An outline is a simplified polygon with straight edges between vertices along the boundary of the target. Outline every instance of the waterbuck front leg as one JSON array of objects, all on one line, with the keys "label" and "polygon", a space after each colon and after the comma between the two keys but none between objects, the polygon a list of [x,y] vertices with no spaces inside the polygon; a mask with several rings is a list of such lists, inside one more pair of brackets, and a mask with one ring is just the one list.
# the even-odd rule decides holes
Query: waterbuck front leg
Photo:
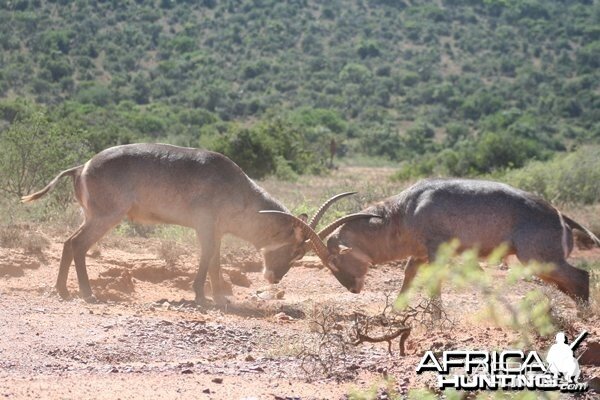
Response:
[{"label": "waterbuck front leg", "polygon": [[220,243],[215,234],[214,224],[211,222],[210,224],[206,224],[196,229],[196,232],[200,248],[200,256],[198,272],[194,280],[193,286],[195,293],[195,302],[199,305],[204,305],[206,301],[204,291],[204,287],[208,271],[213,260],[216,252],[218,253],[218,247]]},{"label": "waterbuck front leg", "polygon": [[409,288],[416,274],[419,267],[427,261],[423,258],[409,257],[409,259],[405,271],[403,283],[401,288],[400,293],[405,293]]},{"label": "waterbuck front leg", "polygon": [[222,238],[218,237],[215,244],[213,256],[211,260],[208,273],[210,279],[212,294],[213,301],[218,305],[223,305],[227,302],[222,284],[223,280],[220,265],[220,247],[221,239]]}]

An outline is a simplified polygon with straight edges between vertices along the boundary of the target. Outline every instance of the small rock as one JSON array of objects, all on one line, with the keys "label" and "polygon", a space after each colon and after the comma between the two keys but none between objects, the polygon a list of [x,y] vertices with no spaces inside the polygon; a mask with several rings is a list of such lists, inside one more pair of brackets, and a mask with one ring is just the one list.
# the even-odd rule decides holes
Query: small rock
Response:
[{"label": "small rock", "polygon": [[229,277],[232,284],[243,287],[249,287],[251,286],[251,282],[247,277],[247,276],[240,271],[235,269],[232,269],[227,271],[227,273]]},{"label": "small rock", "polygon": [[183,374],[191,374],[194,372],[190,369],[185,369],[180,372]]},{"label": "small rock", "polygon": [[250,260],[245,260],[247,261],[242,261],[240,265],[239,263],[237,267],[246,272],[261,272],[263,268],[263,266],[262,261]]},{"label": "small rock", "polygon": [[588,345],[586,350],[581,354],[580,364],[585,365],[593,365],[597,366],[600,365],[600,342],[590,342]]},{"label": "small rock", "polygon": [[207,388],[203,390],[202,393],[209,394],[211,393],[210,389],[208,388]]},{"label": "small rock", "polygon": [[260,299],[265,300],[269,300],[273,299],[273,297],[272,293],[268,290],[257,290],[256,292],[256,296]]},{"label": "small rock", "polygon": [[286,322],[295,320],[294,319],[294,318],[283,312],[281,312],[277,314],[272,317],[277,321]]},{"label": "small rock", "polygon": [[600,393],[600,377],[594,377],[588,381],[588,386],[589,390],[596,391],[594,392]]},{"label": "small rock", "polygon": [[218,378],[213,378],[212,381],[213,383],[222,384],[223,382],[223,378],[217,377]]},{"label": "small rock", "polygon": [[251,355],[250,354],[245,357],[245,361],[250,362],[254,362],[255,360],[255,358]]},{"label": "small rock", "polygon": [[275,299],[280,300],[284,298],[285,292],[284,290],[282,290],[278,291],[275,295]]}]

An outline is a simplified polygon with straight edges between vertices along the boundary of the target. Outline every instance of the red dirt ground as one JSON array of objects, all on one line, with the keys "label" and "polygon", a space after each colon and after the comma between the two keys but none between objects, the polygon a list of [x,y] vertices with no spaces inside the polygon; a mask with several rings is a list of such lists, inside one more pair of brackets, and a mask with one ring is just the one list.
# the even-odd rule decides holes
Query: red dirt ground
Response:
[{"label": "red dirt ground", "polygon": [[[315,336],[310,314],[334,304],[342,316],[358,311],[376,313],[384,304],[385,294],[398,291],[403,279],[402,263],[379,266],[370,271],[364,291],[358,295],[349,294],[313,257],[308,256],[294,267],[279,285],[270,287],[261,276],[259,255],[250,248],[224,249],[223,261],[226,280],[233,281],[231,303],[226,309],[200,309],[193,306],[191,284],[195,271],[196,257],[191,249],[170,267],[155,256],[156,240],[128,239],[128,251],[103,246],[87,260],[94,293],[106,303],[88,304],[77,298],[67,301],[60,299],[53,289],[64,238],[51,238],[49,247],[42,255],[32,256],[19,249],[0,249],[0,396],[8,398],[64,398],[135,399],[139,398],[252,399],[341,399],[353,391],[379,387],[379,398],[384,398],[385,377],[394,378],[393,389],[404,394],[411,388],[433,387],[436,383],[431,375],[418,375],[414,372],[422,354],[429,349],[505,349],[520,338],[516,332],[495,325],[481,310],[482,295],[473,291],[457,291],[449,287],[444,289],[444,306],[454,325],[447,327],[414,329],[407,342],[407,355],[388,354],[386,344],[364,344],[349,350],[344,365],[336,365],[336,375],[329,377],[319,371],[306,375],[298,353],[307,341]],[[569,338],[585,329],[590,332],[587,343],[600,341],[600,316],[591,312],[579,318],[571,301],[554,289],[543,289],[552,296],[556,312],[566,318]],[[529,289],[547,287],[536,280],[520,281],[507,297],[516,303]],[[600,376],[600,366],[583,365],[582,370],[585,377]],[[600,250],[590,250],[574,254],[579,258],[600,259]],[[538,338],[533,345],[537,350],[546,351],[553,340]],[[490,267],[486,271],[499,279],[506,274],[506,270]],[[73,268],[68,285],[73,294],[78,290]]]}]

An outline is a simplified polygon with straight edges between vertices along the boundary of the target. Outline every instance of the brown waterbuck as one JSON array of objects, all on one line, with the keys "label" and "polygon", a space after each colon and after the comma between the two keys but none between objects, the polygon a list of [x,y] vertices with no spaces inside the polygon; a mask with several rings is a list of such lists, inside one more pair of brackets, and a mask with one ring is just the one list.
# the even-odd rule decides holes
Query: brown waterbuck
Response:
[{"label": "brown waterbuck", "polygon": [[[220,243],[223,235],[230,234],[249,242],[262,252],[264,259],[264,276],[272,283],[278,282],[289,269],[293,261],[300,259],[309,248],[303,229],[283,219],[259,214],[259,210],[272,209],[288,214],[288,210],[255,183],[232,161],[223,155],[209,151],[162,144],[133,144],[113,147],[99,153],[84,164],[61,172],[42,190],[22,198],[23,203],[39,199],[52,189],[63,176],[73,177],[75,195],[84,213],[84,222],[64,244],[56,286],[60,296],[68,297],[67,281],[70,265],[74,259],[81,296],[89,302],[95,301],[90,287],[85,261],[86,251],[107,232],[127,216],[130,220],[142,223],[163,223],[185,226],[195,230],[201,250],[198,272],[193,284],[196,302],[200,304],[204,302],[204,284],[209,273],[214,301],[223,302],[220,267]],[[343,193],[330,199],[322,206],[308,225],[314,230],[325,211],[333,202],[352,193]],[[340,224],[352,218],[361,218],[360,214],[340,220]]]},{"label": "brown waterbuck", "polygon": [[521,262],[537,261],[554,265],[552,269],[539,274],[542,280],[552,283],[572,298],[587,302],[589,298],[589,273],[570,265],[566,260],[573,247],[572,229],[583,231],[600,247],[600,240],[586,228],[564,215],[542,198],[502,183],[480,180],[454,179],[431,179],[420,181],[399,194],[365,209],[363,213],[374,214],[380,218],[360,219],[345,223],[331,235],[325,245],[317,234],[311,231],[311,227],[294,217],[276,212],[302,228],[315,244],[317,254],[325,265],[329,267],[340,283],[353,293],[358,293],[362,290],[369,265],[409,258],[401,291],[406,292],[420,265],[434,259],[440,244],[457,238],[460,242],[461,249],[478,248],[480,256],[485,256],[503,243],[508,245],[509,254],[515,254]]}]

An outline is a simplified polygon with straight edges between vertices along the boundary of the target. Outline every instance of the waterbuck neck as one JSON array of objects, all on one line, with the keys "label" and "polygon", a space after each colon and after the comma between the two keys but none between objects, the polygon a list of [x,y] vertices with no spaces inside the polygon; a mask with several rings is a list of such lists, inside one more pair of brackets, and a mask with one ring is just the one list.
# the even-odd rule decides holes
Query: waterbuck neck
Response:
[{"label": "waterbuck neck", "polygon": [[258,249],[259,249],[285,238],[287,233],[291,232],[292,228],[288,221],[282,218],[259,214],[260,210],[273,210],[289,212],[287,208],[249,178],[250,185],[250,189],[245,197],[243,207],[230,222],[228,228],[229,233],[251,243]]},{"label": "waterbuck neck", "polygon": [[369,224],[369,228],[361,238],[359,247],[363,252],[369,256],[374,264],[386,262],[397,259],[399,251],[397,241],[393,239],[398,237],[397,228],[394,221],[385,220],[379,223],[376,222]]},{"label": "waterbuck neck", "polygon": [[382,216],[384,218],[379,219],[373,218],[366,220],[353,222],[342,228],[339,233],[340,238],[340,242],[346,246],[358,249],[369,257],[374,264],[386,262],[398,259],[402,252],[402,247],[398,246],[400,239],[404,239],[400,237],[401,225],[401,216],[397,209],[392,213],[382,203],[362,211],[365,212]]}]

